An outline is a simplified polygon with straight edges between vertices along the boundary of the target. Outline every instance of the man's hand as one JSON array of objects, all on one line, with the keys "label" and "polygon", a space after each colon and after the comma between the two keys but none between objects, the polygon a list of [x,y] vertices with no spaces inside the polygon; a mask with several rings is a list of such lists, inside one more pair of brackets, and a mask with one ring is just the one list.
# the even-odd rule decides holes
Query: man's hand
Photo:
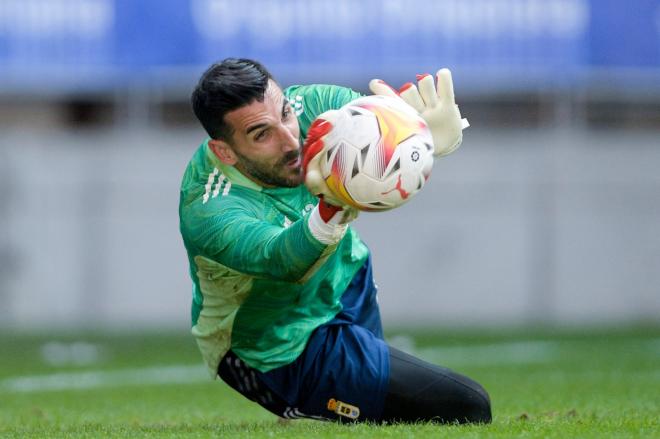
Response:
[{"label": "man's hand", "polygon": [[310,128],[302,150],[303,158],[303,170],[305,177],[305,183],[310,192],[315,195],[324,198],[330,204],[341,206],[340,202],[334,198],[322,175],[321,166],[321,158],[326,154],[328,146],[326,141],[326,137],[331,131],[333,127],[333,121],[337,119],[337,110],[331,110],[323,113],[314,120]]},{"label": "man's hand", "polygon": [[328,244],[333,244],[339,241],[346,231],[347,224],[358,216],[358,209],[343,205],[332,193],[326,183],[321,171],[321,160],[326,155],[328,147],[327,139],[333,127],[333,123],[338,113],[335,109],[321,114],[312,124],[303,147],[303,171],[305,175],[305,183],[310,192],[319,197],[319,203],[310,217],[309,226],[312,233],[319,241]]},{"label": "man's hand", "polygon": [[437,79],[437,87],[435,86],[433,78],[430,74],[417,75],[418,87],[411,83],[404,84],[398,92],[380,79],[370,80],[369,87],[374,94],[398,97],[417,110],[430,128],[434,143],[434,155],[441,157],[450,154],[458,148],[462,141],[462,129],[469,127],[468,119],[462,119],[459,109],[455,102],[451,72],[446,68],[438,71],[436,75]]},{"label": "man's hand", "polygon": [[354,210],[340,201],[331,191],[322,175],[321,166],[321,160],[327,154],[328,144],[328,139],[332,134],[333,124],[339,114],[338,110],[329,110],[318,116],[313,122],[310,128],[302,150],[303,158],[303,171],[305,175],[305,183],[310,192],[320,198],[328,205],[335,207]]}]

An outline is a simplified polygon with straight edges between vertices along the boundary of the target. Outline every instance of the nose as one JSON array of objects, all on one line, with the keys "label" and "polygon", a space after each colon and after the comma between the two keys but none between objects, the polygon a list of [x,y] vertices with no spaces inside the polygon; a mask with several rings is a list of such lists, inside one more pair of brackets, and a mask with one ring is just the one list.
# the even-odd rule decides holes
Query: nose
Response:
[{"label": "nose", "polygon": [[294,134],[291,129],[284,125],[282,125],[280,131],[280,140],[282,147],[282,151],[286,152],[299,149],[299,140]]}]

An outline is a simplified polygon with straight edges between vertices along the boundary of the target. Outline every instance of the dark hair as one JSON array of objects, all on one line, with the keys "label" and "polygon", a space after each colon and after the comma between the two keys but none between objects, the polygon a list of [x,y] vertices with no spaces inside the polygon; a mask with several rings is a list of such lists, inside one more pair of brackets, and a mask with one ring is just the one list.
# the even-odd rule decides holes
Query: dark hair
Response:
[{"label": "dark hair", "polygon": [[225,114],[241,107],[249,104],[255,100],[263,102],[265,91],[272,76],[263,65],[256,61],[248,59],[227,58],[219,63],[215,63],[203,73],[191,96],[191,102],[194,113],[210,137],[214,139],[221,139],[229,142],[233,133],[232,129],[225,122],[224,118]]}]

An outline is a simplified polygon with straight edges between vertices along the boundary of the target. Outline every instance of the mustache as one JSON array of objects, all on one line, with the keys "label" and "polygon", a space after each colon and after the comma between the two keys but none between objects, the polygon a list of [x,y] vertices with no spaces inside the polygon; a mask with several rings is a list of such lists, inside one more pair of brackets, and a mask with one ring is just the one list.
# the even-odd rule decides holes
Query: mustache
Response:
[{"label": "mustache", "polygon": [[295,160],[297,160],[300,156],[301,155],[300,150],[295,150],[297,151],[290,151],[284,155],[284,156],[280,162],[280,165],[285,165],[289,162]]}]

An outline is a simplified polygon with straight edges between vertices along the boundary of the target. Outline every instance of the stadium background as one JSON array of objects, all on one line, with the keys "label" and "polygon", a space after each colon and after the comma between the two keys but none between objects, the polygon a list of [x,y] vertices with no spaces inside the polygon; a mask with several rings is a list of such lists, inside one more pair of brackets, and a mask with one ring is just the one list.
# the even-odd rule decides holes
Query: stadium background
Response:
[{"label": "stadium background", "polygon": [[396,85],[441,67],[452,68],[458,104],[472,124],[458,153],[437,162],[428,187],[417,198],[395,212],[362,215],[355,226],[372,249],[385,324],[497,325],[540,324],[561,325],[657,322],[660,311],[660,2],[655,0],[520,0],[360,1],[96,0],[1,0],[0,13],[0,327],[24,328],[83,327],[188,327],[190,289],[187,262],[178,231],[178,185],[188,159],[205,135],[192,116],[187,99],[199,75],[211,62],[233,55],[263,60],[282,84],[330,82],[365,92],[368,80],[376,76]]}]

